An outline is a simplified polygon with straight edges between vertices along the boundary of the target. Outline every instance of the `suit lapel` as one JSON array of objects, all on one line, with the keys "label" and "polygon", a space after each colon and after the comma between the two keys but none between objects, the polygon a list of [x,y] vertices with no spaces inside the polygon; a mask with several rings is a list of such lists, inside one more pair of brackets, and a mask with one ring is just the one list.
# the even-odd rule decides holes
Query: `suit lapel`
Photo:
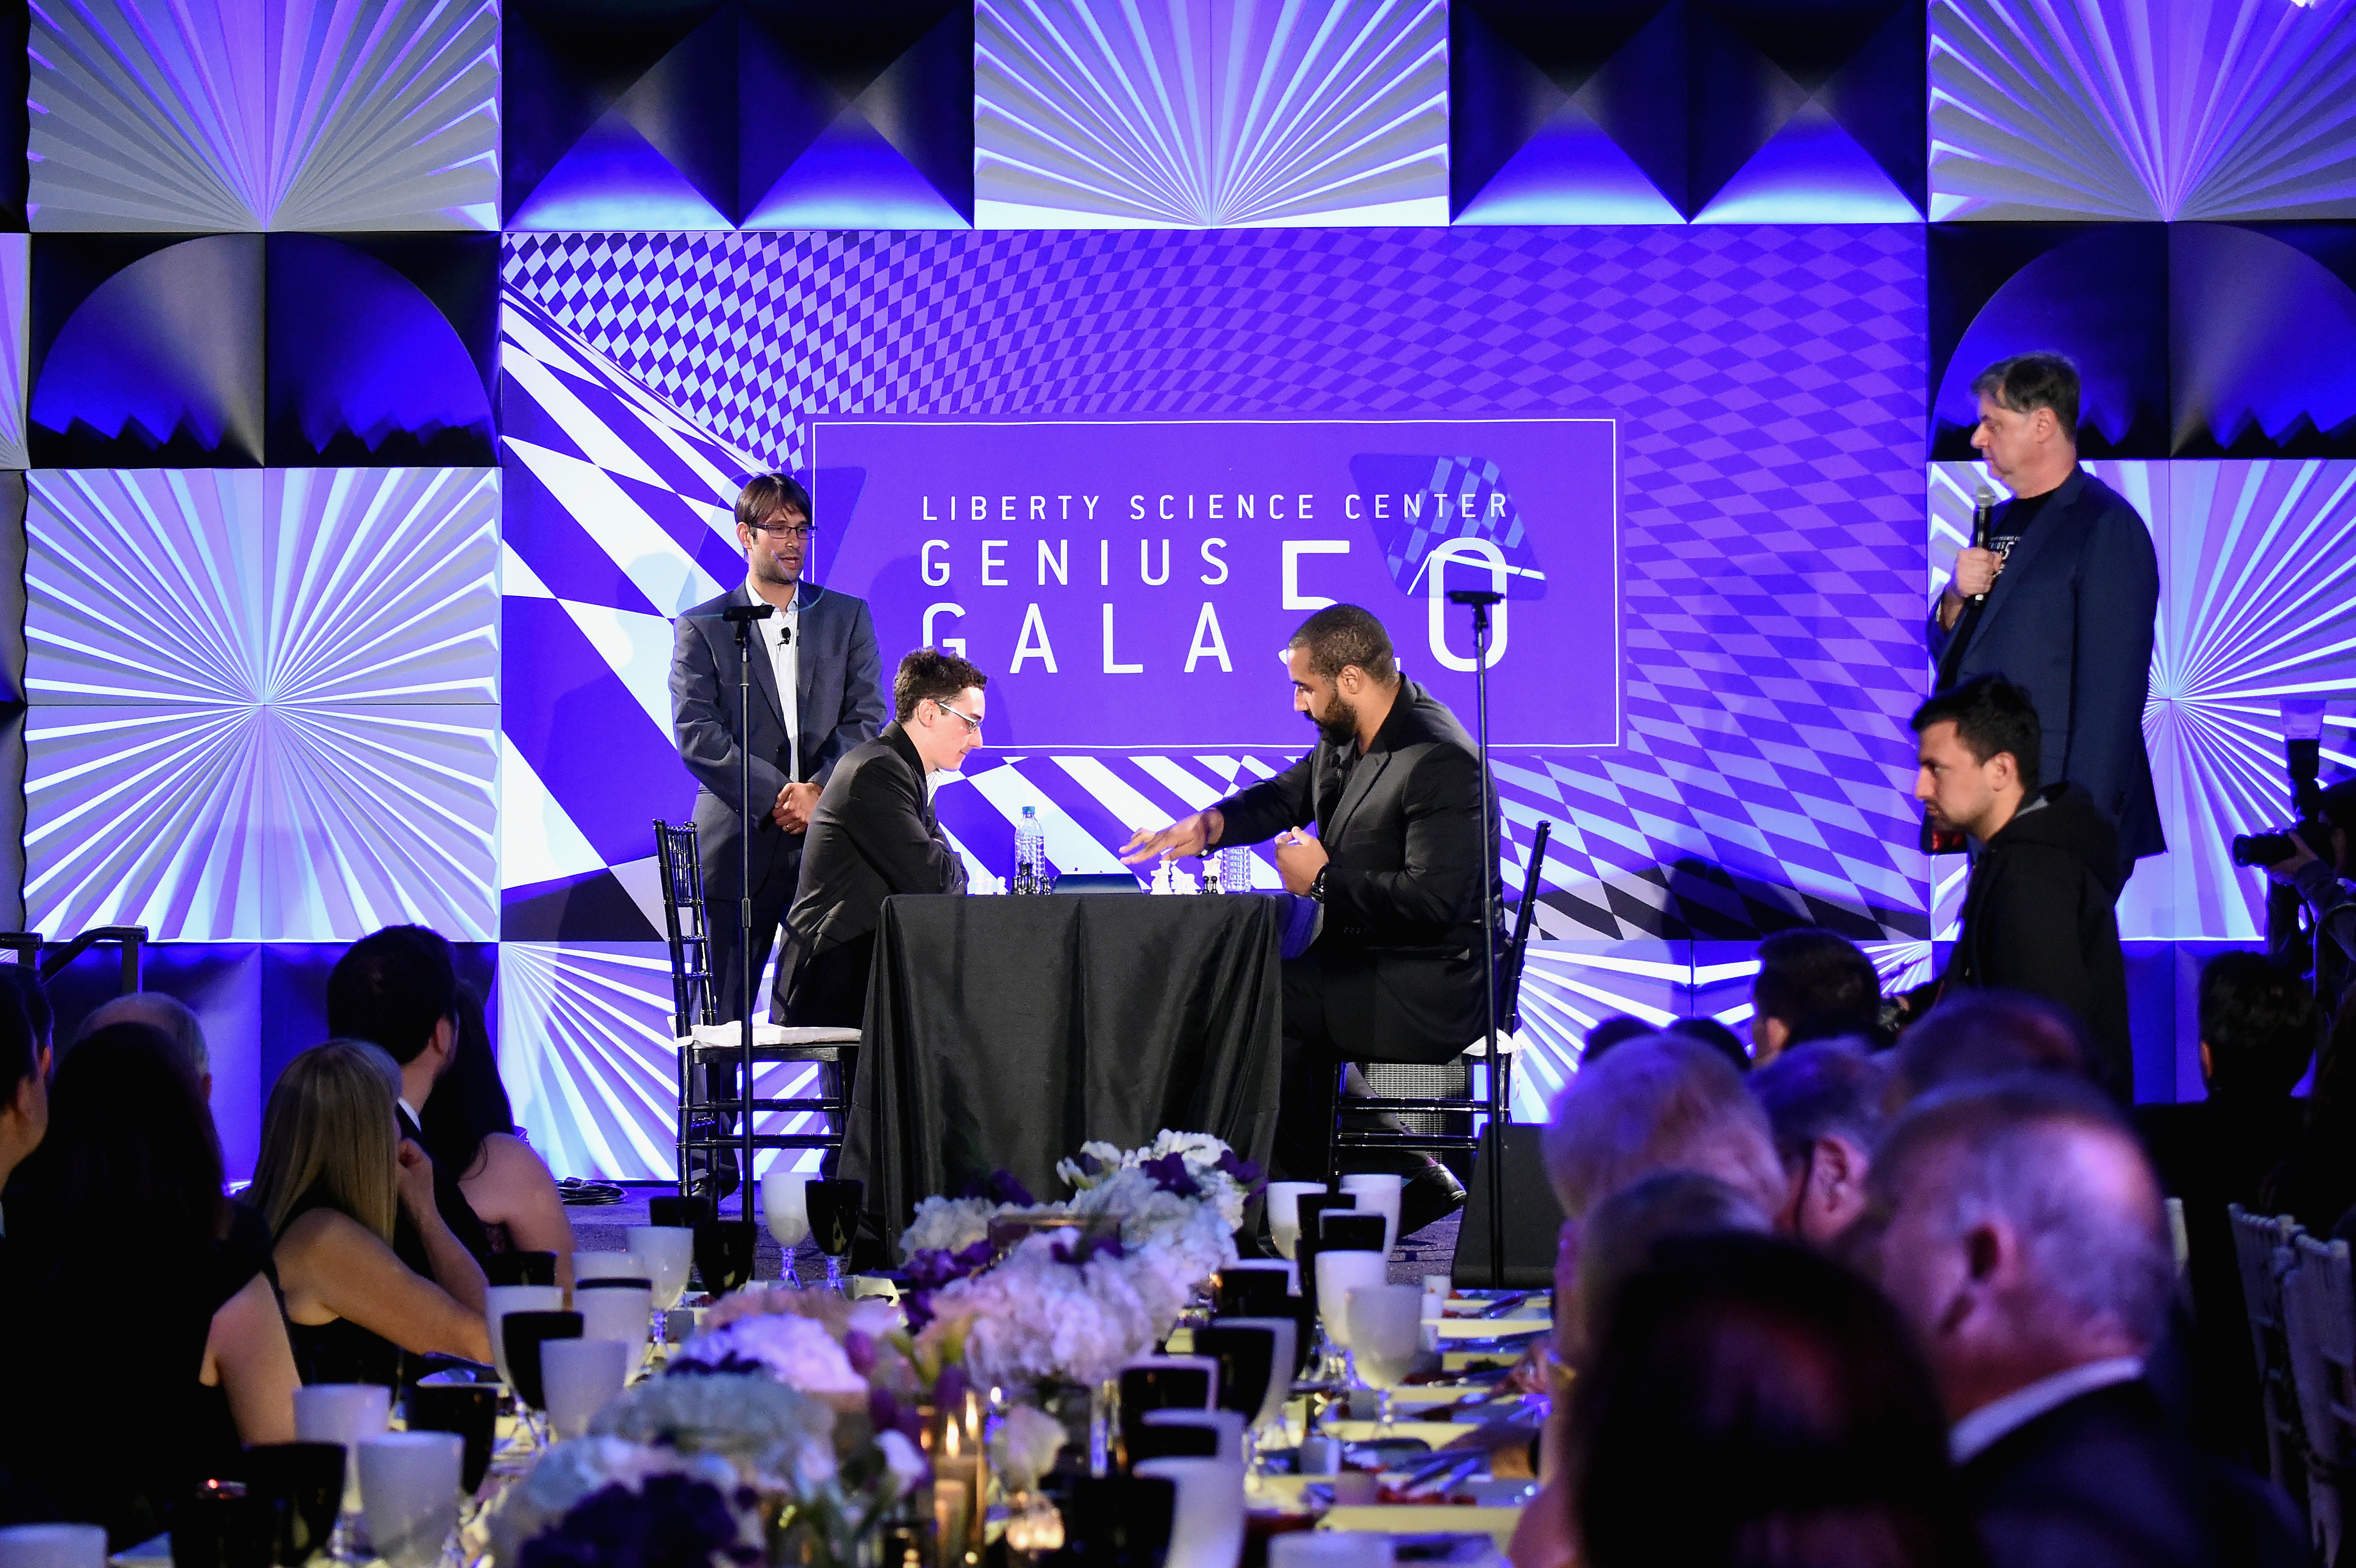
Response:
[{"label": "suit lapel", "polygon": [[1321,837],[1330,844],[1339,841],[1352,815],[1364,799],[1385,767],[1391,753],[1387,746],[1371,751],[1360,759],[1353,769],[1330,823]]},{"label": "suit lapel", "polygon": [[2066,521],[2083,494],[2086,481],[2083,469],[2074,469],[2014,548],[1988,593],[1974,633],[1975,641],[1986,636],[1988,628],[2009,598],[2008,586],[2024,575],[2028,567],[2066,525]]},{"label": "suit lapel", "polygon": [[805,582],[798,587],[797,603],[799,618],[797,635],[797,709],[794,721],[795,733],[801,736],[805,752],[809,747],[809,737],[802,732],[801,715],[809,709],[818,660],[811,656],[810,633],[819,614],[818,607],[825,596],[822,588],[812,592],[812,586]]}]

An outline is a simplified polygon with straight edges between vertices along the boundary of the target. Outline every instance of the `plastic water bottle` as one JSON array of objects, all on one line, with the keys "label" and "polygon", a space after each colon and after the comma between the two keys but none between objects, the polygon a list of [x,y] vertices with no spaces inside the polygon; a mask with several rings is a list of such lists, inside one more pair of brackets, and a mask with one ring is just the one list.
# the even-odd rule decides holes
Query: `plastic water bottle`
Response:
[{"label": "plastic water bottle", "polygon": [[1243,893],[1252,891],[1254,864],[1248,847],[1226,847],[1217,850],[1218,874],[1221,891],[1226,893]]},{"label": "plastic water bottle", "polygon": [[1037,894],[1044,891],[1045,848],[1044,829],[1037,820],[1034,807],[1025,805],[1017,828],[1014,877],[1012,891],[1016,894]]}]

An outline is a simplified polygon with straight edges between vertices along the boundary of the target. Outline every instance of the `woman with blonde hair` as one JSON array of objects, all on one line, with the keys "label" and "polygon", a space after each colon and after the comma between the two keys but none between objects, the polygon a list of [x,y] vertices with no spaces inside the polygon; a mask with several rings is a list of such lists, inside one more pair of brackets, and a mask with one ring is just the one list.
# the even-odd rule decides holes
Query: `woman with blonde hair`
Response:
[{"label": "woman with blonde hair", "polygon": [[[399,1069],[381,1049],[363,1041],[338,1040],[313,1048],[288,1062],[269,1096],[251,1202],[261,1211],[275,1239],[273,1253],[297,1362],[306,1381],[396,1381],[400,1352],[451,1354],[487,1363],[491,1358],[483,1312],[486,1281],[479,1265],[449,1230],[435,1204],[433,1165],[423,1150],[400,1135],[395,1111],[400,1091]],[[395,1252],[396,1224],[404,1218],[421,1243],[420,1270]]]}]

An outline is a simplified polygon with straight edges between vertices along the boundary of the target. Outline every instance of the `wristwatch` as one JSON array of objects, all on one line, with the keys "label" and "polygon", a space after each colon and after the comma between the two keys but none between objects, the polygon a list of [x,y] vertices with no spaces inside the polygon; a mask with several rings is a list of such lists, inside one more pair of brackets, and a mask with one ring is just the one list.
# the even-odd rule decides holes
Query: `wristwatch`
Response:
[{"label": "wristwatch", "polygon": [[1321,905],[1325,901],[1327,891],[1327,879],[1332,867],[1328,864],[1320,868],[1306,895]]}]

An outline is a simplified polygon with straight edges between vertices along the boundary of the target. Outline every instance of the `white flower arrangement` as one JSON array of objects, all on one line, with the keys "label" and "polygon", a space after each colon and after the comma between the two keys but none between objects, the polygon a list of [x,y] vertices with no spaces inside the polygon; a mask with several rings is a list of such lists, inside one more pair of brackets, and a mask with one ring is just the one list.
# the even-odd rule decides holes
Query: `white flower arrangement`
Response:
[{"label": "white flower arrangement", "polygon": [[1031,1210],[979,1198],[951,1199],[933,1195],[919,1201],[912,1222],[903,1233],[900,1243],[903,1257],[920,1251],[957,1252],[988,1238],[990,1221],[1001,1213],[1022,1213],[1059,1209],[1061,1205],[1042,1205]]},{"label": "white flower arrangement", "polygon": [[786,1387],[834,1403],[841,1399],[854,1400],[863,1408],[868,1384],[852,1368],[844,1349],[819,1321],[789,1313],[747,1314],[714,1331],[699,1334],[680,1348],[676,1360],[678,1365],[716,1367],[737,1365],[760,1368]]},{"label": "white flower arrangement", "polygon": [[[608,1486],[619,1485],[641,1492],[649,1477],[675,1474],[708,1483],[732,1502],[749,1479],[729,1457],[712,1452],[692,1453],[647,1445],[619,1437],[594,1435],[554,1445],[535,1462],[530,1470],[505,1493],[488,1521],[493,1560],[503,1564],[519,1562],[522,1542],[560,1520],[578,1503]],[[739,1509],[740,1529],[745,1544],[757,1547],[763,1542],[757,1514]]]},{"label": "white flower arrangement", "polygon": [[1011,1493],[1030,1492],[1051,1469],[1067,1437],[1060,1421],[1033,1407],[1018,1404],[1009,1407],[988,1439],[990,1461]]}]

